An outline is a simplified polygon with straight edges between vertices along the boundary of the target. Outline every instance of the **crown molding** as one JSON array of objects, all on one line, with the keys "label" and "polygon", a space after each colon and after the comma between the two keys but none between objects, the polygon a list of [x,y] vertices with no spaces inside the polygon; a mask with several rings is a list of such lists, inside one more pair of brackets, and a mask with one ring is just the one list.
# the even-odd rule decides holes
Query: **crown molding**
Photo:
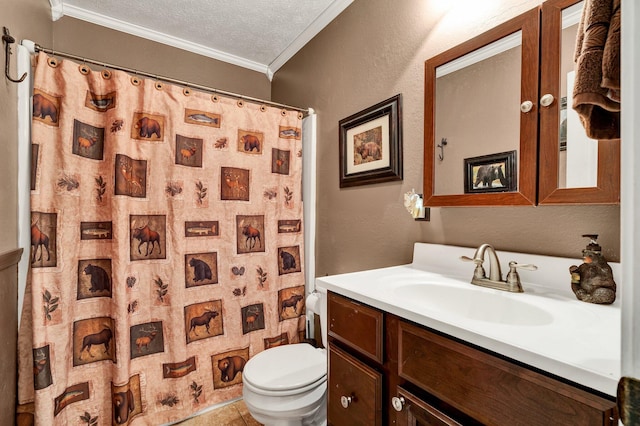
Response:
[{"label": "crown molding", "polygon": [[147,28],[116,19],[68,4],[62,5],[60,0],[50,0],[52,7],[52,14],[55,20],[58,13],[62,16],[68,16],[139,37],[174,47],[194,53],[262,73],[268,76],[268,66],[263,64],[230,54],[179,38],[170,36],[166,34]]},{"label": "crown molding", "polygon": [[436,67],[436,78],[438,78],[469,66],[499,54],[522,44],[522,31],[520,30],[516,32],[478,49],[440,66]]},{"label": "crown molding", "polygon": [[323,29],[347,8],[354,0],[339,0],[333,2],[311,24],[286,48],[269,64],[267,74],[271,81],[274,74],[280,68],[300,50]]},{"label": "crown molding", "polygon": [[568,7],[562,10],[562,30],[570,26],[578,24],[582,15],[582,11],[584,6],[584,2],[581,2]]},{"label": "crown molding", "polygon": [[62,0],[49,0],[51,7],[52,20],[55,21],[59,20],[63,15],[64,15],[63,10]]},{"label": "crown molding", "polygon": [[100,14],[70,4],[66,4],[61,0],[49,0],[53,21],[59,20],[63,16],[67,16],[146,39],[174,47],[200,55],[265,74],[271,82],[275,72],[281,67],[351,4],[354,0],[338,0],[333,2],[291,43],[269,64],[264,64],[214,49],[157,31]]}]

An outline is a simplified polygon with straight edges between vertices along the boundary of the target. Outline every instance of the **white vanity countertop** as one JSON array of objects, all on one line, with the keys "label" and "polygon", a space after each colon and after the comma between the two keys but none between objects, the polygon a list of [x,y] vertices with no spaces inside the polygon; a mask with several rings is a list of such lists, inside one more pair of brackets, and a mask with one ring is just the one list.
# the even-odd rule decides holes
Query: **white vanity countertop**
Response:
[{"label": "white vanity countertop", "polygon": [[[580,265],[582,260],[497,251],[504,277],[508,271],[507,262],[514,260],[521,264],[530,263],[539,266],[537,271],[518,270],[525,293],[513,293],[470,285],[474,264],[459,261],[461,255],[473,257],[475,249],[471,248],[420,243],[415,243],[413,264],[316,278],[316,286],[326,289],[455,337],[609,395],[615,396],[620,372],[620,264],[610,262],[618,288],[616,302],[611,305],[597,305],[578,301],[570,289],[569,265]],[[507,309],[509,318],[481,320],[473,311],[481,311],[485,302],[502,306],[512,303],[514,309]],[[440,300],[421,298],[420,292],[408,294],[408,289],[419,290],[434,285],[448,291],[440,294]],[[489,273],[487,260],[484,268]],[[442,299],[444,293],[449,299]]]}]

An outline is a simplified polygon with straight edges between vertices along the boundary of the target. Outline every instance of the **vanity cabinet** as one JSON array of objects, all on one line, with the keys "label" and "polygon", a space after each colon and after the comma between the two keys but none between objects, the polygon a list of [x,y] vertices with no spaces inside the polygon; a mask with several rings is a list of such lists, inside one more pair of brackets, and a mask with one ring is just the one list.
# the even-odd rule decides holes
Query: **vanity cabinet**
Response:
[{"label": "vanity cabinet", "polygon": [[615,401],[472,345],[329,291],[328,297],[329,342],[328,419],[329,425],[479,425],[483,424],[500,425],[616,425],[618,421]]}]

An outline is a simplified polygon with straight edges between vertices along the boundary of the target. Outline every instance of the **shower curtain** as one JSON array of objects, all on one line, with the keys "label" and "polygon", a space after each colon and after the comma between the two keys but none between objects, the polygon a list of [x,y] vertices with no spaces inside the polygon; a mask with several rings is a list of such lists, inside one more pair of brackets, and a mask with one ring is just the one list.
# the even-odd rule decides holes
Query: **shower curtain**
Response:
[{"label": "shower curtain", "polygon": [[37,54],[33,98],[31,196],[31,264],[20,331],[19,411],[33,410],[37,425],[96,425],[159,424],[179,420],[209,406],[242,396],[242,369],[249,358],[268,347],[301,341],[305,329],[304,302],[301,113],[175,86],[114,70],[93,70],[86,65]]}]

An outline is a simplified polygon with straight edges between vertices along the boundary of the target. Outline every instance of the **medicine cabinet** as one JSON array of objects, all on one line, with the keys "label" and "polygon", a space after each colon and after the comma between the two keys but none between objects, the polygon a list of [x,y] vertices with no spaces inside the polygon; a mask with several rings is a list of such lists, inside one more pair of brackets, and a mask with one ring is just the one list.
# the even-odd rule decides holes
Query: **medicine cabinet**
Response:
[{"label": "medicine cabinet", "polygon": [[[573,87],[575,42],[584,1],[568,0],[553,0],[542,3],[542,30],[541,97],[550,95],[555,97],[551,104],[540,108],[540,125],[539,204],[619,204],[620,184],[620,140],[594,140],[587,137],[583,127],[571,104]],[[544,52],[558,52],[557,55],[545,55]]]},{"label": "medicine cabinet", "polygon": [[584,1],[570,0],[547,0],[542,5],[426,61],[425,66],[425,123],[424,180],[425,206],[469,206],[618,203],[620,174],[619,141],[583,141],[586,137],[575,113],[570,107],[574,44]]}]

